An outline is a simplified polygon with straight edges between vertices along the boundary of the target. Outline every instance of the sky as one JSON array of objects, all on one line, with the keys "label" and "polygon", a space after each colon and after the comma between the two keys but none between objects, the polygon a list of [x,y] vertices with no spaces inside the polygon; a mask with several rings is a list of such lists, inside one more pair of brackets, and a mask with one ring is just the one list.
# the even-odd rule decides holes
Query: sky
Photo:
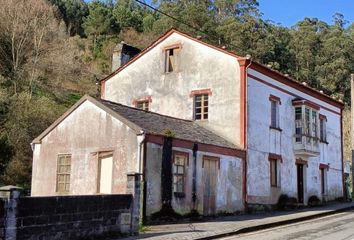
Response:
[{"label": "sky", "polygon": [[336,12],[342,13],[344,17],[350,24],[354,22],[354,0],[259,0],[259,9],[263,14],[262,18],[274,21],[276,23],[286,27],[290,27],[294,25],[305,17],[313,18],[317,18],[330,24],[333,24],[332,17]]}]

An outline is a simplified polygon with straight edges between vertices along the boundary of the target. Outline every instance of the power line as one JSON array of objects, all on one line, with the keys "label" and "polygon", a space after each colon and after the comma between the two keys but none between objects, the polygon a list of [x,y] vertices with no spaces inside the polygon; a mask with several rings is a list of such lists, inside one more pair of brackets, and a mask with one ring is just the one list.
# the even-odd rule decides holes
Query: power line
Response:
[{"label": "power line", "polygon": [[[221,37],[219,36],[213,36],[208,33],[193,26],[188,23],[185,22],[164,12],[144,2],[139,0],[134,0],[137,2],[153,10],[154,11],[166,16],[178,22],[187,26],[188,27],[193,29],[194,30],[204,34],[207,36],[216,40],[220,43],[221,43]],[[227,43],[225,44],[235,47],[237,47],[229,43]]]}]

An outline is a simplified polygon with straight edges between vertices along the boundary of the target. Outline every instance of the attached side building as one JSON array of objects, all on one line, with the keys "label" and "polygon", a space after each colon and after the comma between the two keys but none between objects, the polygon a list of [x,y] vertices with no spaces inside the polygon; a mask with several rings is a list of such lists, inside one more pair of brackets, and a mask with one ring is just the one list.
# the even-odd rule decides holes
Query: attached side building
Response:
[{"label": "attached side building", "polygon": [[243,194],[244,184],[243,177],[245,153],[236,146],[192,121],[179,119],[129,107],[108,101],[95,99],[89,96],[85,96],[36,139],[32,142],[34,151],[31,196],[50,196],[66,194],[72,195],[126,193],[126,177],[128,173],[135,172],[142,173],[145,184],[144,213],[148,216],[161,210],[162,207],[172,208],[181,215],[194,210],[208,215],[223,211],[233,212],[243,210],[245,198]]}]

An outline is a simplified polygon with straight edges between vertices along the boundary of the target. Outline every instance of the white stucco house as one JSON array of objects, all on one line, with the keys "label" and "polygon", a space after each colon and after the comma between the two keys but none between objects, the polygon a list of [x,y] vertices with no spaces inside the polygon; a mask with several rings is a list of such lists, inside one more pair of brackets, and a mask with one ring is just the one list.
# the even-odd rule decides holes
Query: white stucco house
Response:
[{"label": "white stucco house", "polygon": [[143,213],[148,216],[160,211],[165,205],[178,213],[184,214],[194,210],[206,215],[227,212],[241,211],[252,204],[275,205],[281,193],[296,198],[299,204],[307,205],[309,197],[316,196],[323,201],[332,200],[343,196],[342,103],[310,87],[254,61],[249,57],[241,57],[224,49],[213,46],[182,32],[172,29],[101,81],[101,100],[85,96],[32,143],[34,150],[32,184],[32,195],[124,193],[127,172],[141,172],[144,184]]}]

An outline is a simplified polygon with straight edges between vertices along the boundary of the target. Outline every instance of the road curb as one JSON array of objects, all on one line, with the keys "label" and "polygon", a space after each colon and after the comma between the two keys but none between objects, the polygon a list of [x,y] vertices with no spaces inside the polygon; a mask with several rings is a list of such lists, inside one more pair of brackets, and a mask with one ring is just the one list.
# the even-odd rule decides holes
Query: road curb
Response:
[{"label": "road curb", "polygon": [[332,210],[320,213],[307,216],[290,219],[263,224],[237,229],[233,231],[218,234],[207,236],[208,237],[195,238],[195,240],[204,240],[215,239],[236,235],[253,232],[280,226],[291,224],[314,219],[326,216],[328,216],[343,212],[345,211],[354,209],[354,206],[348,206],[350,207],[345,207],[340,209]]}]

